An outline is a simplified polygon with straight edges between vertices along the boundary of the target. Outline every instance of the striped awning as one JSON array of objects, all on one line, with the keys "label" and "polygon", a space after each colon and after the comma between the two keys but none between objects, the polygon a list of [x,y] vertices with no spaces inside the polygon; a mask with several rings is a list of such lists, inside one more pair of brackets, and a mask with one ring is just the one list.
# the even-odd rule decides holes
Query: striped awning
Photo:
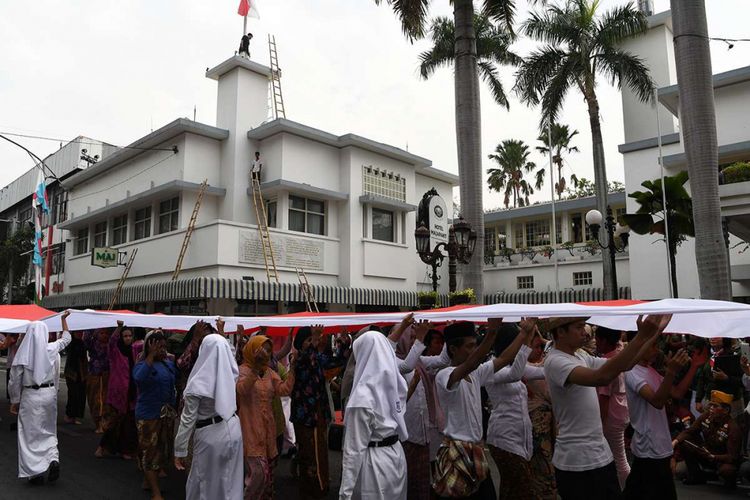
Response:
[{"label": "striped awning", "polygon": [[[219,298],[223,299],[304,302],[304,296],[298,283],[271,283],[256,281],[216,278],[201,277],[189,279],[123,287],[118,302],[120,304],[135,304],[140,303]],[[314,285],[309,285],[316,302],[331,304],[397,306],[405,307],[413,307],[417,305],[417,292]],[[114,289],[97,290],[46,296],[42,302],[44,307],[55,309],[107,306],[111,300]]]},{"label": "striped awning", "polygon": [[[485,304],[506,303],[533,304],[556,303],[556,291],[546,291],[542,292],[530,291],[531,292],[498,293],[485,295]],[[589,288],[587,289],[575,290],[569,289],[560,291],[560,303],[583,302],[588,302],[608,300],[602,288]],[[619,287],[619,298],[624,299],[631,299],[631,292],[629,287]]]}]

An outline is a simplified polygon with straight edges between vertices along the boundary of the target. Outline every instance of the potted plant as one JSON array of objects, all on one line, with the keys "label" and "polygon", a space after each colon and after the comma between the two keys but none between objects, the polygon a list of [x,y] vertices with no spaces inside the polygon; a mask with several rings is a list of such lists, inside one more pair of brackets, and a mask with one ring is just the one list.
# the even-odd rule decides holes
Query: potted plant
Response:
[{"label": "potted plant", "polygon": [[423,291],[417,293],[419,308],[422,309],[430,309],[436,307],[438,298],[438,293],[435,291]]},{"label": "potted plant", "polygon": [[568,251],[572,257],[574,256],[573,249],[575,244],[571,241],[567,241],[561,245],[561,248]]},{"label": "potted plant", "polygon": [[519,252],[522,256],[527,258],[531,261],[533,261],[534,257],[536,256],[537,252],[535,249],[531,248],[525,248],[527,247],[520,249]]},{"label": "potted plant", "polygon": [[473,289],[469,288],[469,289],[460,290],[453,292],[449,293],[448,297],[449,299],[449,303],[451,306],[455,305],[472,303],[476,303],[476,297],[475,293]]},{"label": "potted plant", "polygon": [[509,263],[512,263],[512,257],[515,253],[514,249],[505,247],[503,247],[500,252],[502,257],[508,260]]},{"label": "potted plant", "polygon": [[598,241],[594,240],[588,240],[585,245],[584,250],[593,256],[597,254],[599,252],[600,248]]},{"label": "potted plant", "polygon": [[547,245],[541,249],[541,255],[542,255],[550,260],[555,251],[553,247],[549,245]]}]

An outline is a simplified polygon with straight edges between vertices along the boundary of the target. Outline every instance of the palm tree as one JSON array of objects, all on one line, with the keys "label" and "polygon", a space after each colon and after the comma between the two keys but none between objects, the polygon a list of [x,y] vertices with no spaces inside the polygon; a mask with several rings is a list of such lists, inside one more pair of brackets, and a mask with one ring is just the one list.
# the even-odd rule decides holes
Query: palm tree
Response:
[{"label": "palm tree", "polygon": [[[495,64],[519,66],[523,60],[510,50],[510,46],[516,37],[503,26],[494,24],[488,16],[480,13],[474,15],[474,24],[478,62],[478,68],[482,78],[489,87],[496,103],[508,109],[509,105],[506,95],[498,74]],[[430,50],[420,54],[420,74],[422,78],[427,79],[440,67],[454,64],[455,28],[454,21],[446,17],[438,17],[433,20],[429,30],[433,46]]]},{"label": "palm tree", "polygon": [[[470,262],[464,269],[465,287],[474,289],[479,302],[483,302],[484,225],[482,195],[483,184],[481,136],[481,117],[476,33],[473,25],[474,15],[473,0],[450,0],[453,6],[455,33],[454,62],[455,102],[455,115],[461,203],[465,220],[471,224],[477,235],[475,251]],[[374,0],[376,4],[386,3],[391,6],[401,22],[403,32],[410,41],[424,37],[431,0]],[[482,12],[495,21],[505,25],[509,33],[513,33],[512,27],[515,11],[514,0],[482,0]]]},{"label": "palm tree", "polygon": [[732,292],[729,271],[729,259],[722,228],[718,184],[718,152],[712,71],[704,0],[671,0],[674,29],[675,58],[679,91],[680,121],[691,184],[701,188],[693,190],[693,210],[695,226],[695,249],[701,299],[732,300]]},{"label": "palm tree", "polygon": [[499,192],[504,192],[504,204],[507,209],[512,195],[513,207],[529,205],[529,196],[534,193],[534,188],[540,188],[544,180],[544,170],[536,171],[536,179],[534,187],[523,178],[525,173],[532,173],[537,167],[534,162],[529,161],[530,152],[529,147],[522,140],[505,140],[496,146],[495,153],[487,156],[498,164],[500,168],[490,168],[486,171],[489,175],[487,182],[490,189]]},{"label": "palm tree", "polygon": [[[627,195],[638,203],[639,209],[633,214],[626,214],[620,217],[620,223],[629,226],[636,234],[660,234],[665,236],[670,264],[673,297],[679,297],[676,269],[676,255],[677,249],[687,238],[695,236],[694,227],[692,201],[685,187],[689,177],[688,172],[684,171],[672,176],[664,176],[664,192],[662,188],[662,179],[644,181],[641,185],[647,191],[636,191]],[[664,199],[668,210],[664,210]]]},{"label": "palm tree", "polygon": [[[568,125],[562,125],[556,122],[551,124],[551,134],[547,132],[546,128],[540,132],[538,140],[544,145],[536,147],[537,151],[545,155],[549,154],[550,148],[552,149],[552,162],[557,168],[557,176],[558,180],[555,184],[555,190],[559,199],[562,199],[562,195],[565,191],[567,184],[566,180],[562,173],[564,163],[563,154],[569,154],[580,150],[575,146],[571,146],[571,141],[579,132],[576,130],[571,130]],[[578,185],[578,177],[573,173],[570,177],[574,188]],[[551,147],[550,144],[550,134],[551,136]]]},{"label": "palm tree", "polygon": [[[618,86],[627,85],[644,103],[653,97],[654,85],[647,68],[641,59],[619,48],[620,41],[646,32],[647,19],[630,4],[614,8],[597,17],[599,0],[569,0],[562,6],[551,6],[543,13],[532,13],[530,19],[525,22],[523,29],[528,36],[545,44],[530,54],[518,72],[516,88],[523,101],[533,104],[542,104],[543,124],[556,120],[565,97],[571,87],[576,87],[582,94],[587,105],[591,130],[594,168],[598,211],[606,214],[607,200],[607,176],[600,120],[600,107],[596,92],[597,76],[602,75]],[[604,289],[608,297],[614,297],[610,259],[603,258]]]}]

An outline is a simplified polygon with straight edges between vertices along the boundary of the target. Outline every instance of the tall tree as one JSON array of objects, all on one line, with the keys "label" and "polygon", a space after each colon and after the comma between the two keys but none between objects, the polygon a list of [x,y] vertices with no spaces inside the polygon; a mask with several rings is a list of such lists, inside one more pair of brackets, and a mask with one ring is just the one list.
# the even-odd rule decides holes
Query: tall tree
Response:
[{"label": "tall tree", "polygon": [[518,206],[525,206],[529,204],[529,196],[534,193],[534,188],[540,188],[544,180],[544,169],[536,172],[536,182],[534,187],[525,178],[523,174],[535,172],[537,165],[529,160],[530,152],[529,147],[523,141],[510,139],[504,141],[497,145],[494,153],[487,156],[498,164],[498,168],[490,168],[486,171],[489,175],[487,182],[490,189],[495,191],[504,193],[504,205],[508,209],[512,197],[514,209]]},{"label": "tall tree", "polygon": [[[571,130],[568,125],[564,125],[554,122],[551,126],[551,134],[545,128],[541,131],[538,140],[544,145],[535,148],[542,154],[548,155],[551,148],[552,152],[552,162],[557,170],[557,181],[555,184],[555,190],[560,200],[567,187],[566,180],[562,173],[565,161],[562,155],[580,151],[577,147],[571,145],[573,137],[579,133],[577,130]],[[574,172],[570,176],[573,187],[577,187],[578,179]],[[550,143],[550,135],[551,137],[551,146]]]},{"label": "tall tree", "polygon": [[[676,268],[676,255],[678,247],[689,237],[694,237],[693,209],[691,198],[685,187],[689,177],[688,172],[684,171],[672,176],[664,176],[664,188],[662,188],[662,179],[644,181],[641,185],[647,191],[636,191],[627,195],[636,201],[639,206],[638,210],[633,214],[626,214],[620,217],[620,223],[629,226],[636,234],[660,234],[665,236],[670,264],[673,296],[679,298]],[[664,205],[663,199],[666,199],[666,211]]]},{"label": "tall tree", "polygon": [[[476,33],[474,27],[474,9],[473,0],[451,0],[454,11],[455,40],[454,59],[455,115],[461,203],[464,217],[476,231],[478,241],[470,263],[464,269],[464,287],[474,289],[479,302],[483,302],[484,228],[482,194],[483,186],[481,158],[481,117]],[[431,0],[374,0],[377,4],[386,3],[391,6],[401,22],[404,34],[411,41],[424,37]],[[509,32],[513,33],[513,23],[515,8],[513,0],[482,0],[482,11],[493,20],[506,26]]]},{"label": "tall tree", "polygon": [[671,0],[674,34],[675,58],[679,91],[680,123],[691,183],[700,189],[693,189],[693,211],[695,227],[695,251],[701,298],[708,299],[732,300],[732,292],[729,271],[729,259],[722,228],[718,184],[718,152],[712,70],[704,0]]},{"label": "tall tree", "polygon": [[[619,87],[625,84],[644,102],[652,99],[654,85],[647,68],[641,59],[619,48],[623,40],[644,33],[647,28],[647,19],[630,4],[614,8],[598,16],[599,0],[570,0],[561,6],[550,6],[543,12],[534,12],[524,24],[523,30],[529,37],[545,44],[528,56],[518,72],[516,88],[522,99],[531,104],[541,104],[543,116],[542,125],[556,120],[568,91],[574,86],[581,92],[587,105],[592,138],[592,147],[598,210],[605,214],[607,205],[607,176],[600,118],[600,107],[596,91],[597,77],[601,75]],[[614,294],[610,259],[603,258],[605,294],[611,298]]]},{"label": "tall tree", "polygon": [[[508,109],[509,105],[505,91],[496,68],[496,64],[517,66],[523,62],[521,58],[509,48],[516,37],[508,31],[507,26],[494,23],[486,14],[474,14],[474,24],[479,72],[483,80],[489,87],[496,103]],[[454,52],[455,42],[455,26],[453,20],[446,17],[438,17],[433,20],[429,30],[429,35],[433,43],[433,47],[419,55],[420,63],[420,74],[422,78],[427,79],[440,67],[453,65],[455,56]]]}]

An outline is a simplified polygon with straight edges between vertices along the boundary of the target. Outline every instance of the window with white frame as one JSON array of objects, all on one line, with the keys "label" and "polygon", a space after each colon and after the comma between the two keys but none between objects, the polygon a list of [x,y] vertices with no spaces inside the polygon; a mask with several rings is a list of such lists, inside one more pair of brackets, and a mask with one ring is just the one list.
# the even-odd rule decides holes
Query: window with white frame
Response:
[{"label": "window with white frame", "polygon": [[95,224],[94,229],[94,234],[93,245],[95,248],[100,247],[107,247],[107,222],[103,221]]},{"label": "window with white frame", "polygon": [[517,287],[519,290],[530,289],[534,289],[534,276],[517,276]]},{"label": "window with white frame", "polygon": [[591,285],[593,284],[593,277],[591,271],[586,271],[582,272],[573,272],[573,282],[574,286],[578,286]]},{"label": "window with white frame", "polygon": [[325,203],[322,201],[291,195],[289,197],[289,230],[294,231],[321,235],[325,235]]},{"label": "window with white frame", "polygon": [[514,244],[514,248],[518,249],[523,248],[526,246],[524,242],[524,225],[519,223],[513,225]]},{"label": "window with white frame", "polygon": [[179,197],[175,197],[161,202],[159,203],[159,234],[177,230],[179,222]]},{"label": "window with white frame", "polygon": [[127,214],[124,214],[113,218],[112,239],[112,245],[119,245],[127,242],[128,218]]},{"label": "window with white frame", "polygon": [[405,202],[406,198],[406,179],[399,174],[374,167],[365,165],[363,168],[363,193],[392,199]]},{"label": "window with white frame", "polygon": [[152,210],[150,206],[139,209],[135,211],[134,230],[134,240],[144,239],[150,236],[151,232]]},{"label": "window with white frame", "polygon": [[485,227],[485,235],[484,239],[485,249],[485,253],[490,255],[494,255],[496,251],[497,231],[495,227]]},{"label": "window with white frame", "polygon": [[89,250],[89,227],[84,228],[80,229],[76,232],[74,251],[75,249],[75,255],[81,255],[87,253]]},{"label": "window with white frame", "polygon": [[372,239],[391,242],[395,242],[395,227],[394,212],[372,207]]},{"label": "window with white frame", "polygon": [[[551,239],[551,219],[547,218],[530,221],[525,223],[525,247],[534,247],[550,245]],[[560,220],[558,216],[556,220],[556,228],[557,232],[556,237],[558,245],[561,241],[561,235]]]}]

